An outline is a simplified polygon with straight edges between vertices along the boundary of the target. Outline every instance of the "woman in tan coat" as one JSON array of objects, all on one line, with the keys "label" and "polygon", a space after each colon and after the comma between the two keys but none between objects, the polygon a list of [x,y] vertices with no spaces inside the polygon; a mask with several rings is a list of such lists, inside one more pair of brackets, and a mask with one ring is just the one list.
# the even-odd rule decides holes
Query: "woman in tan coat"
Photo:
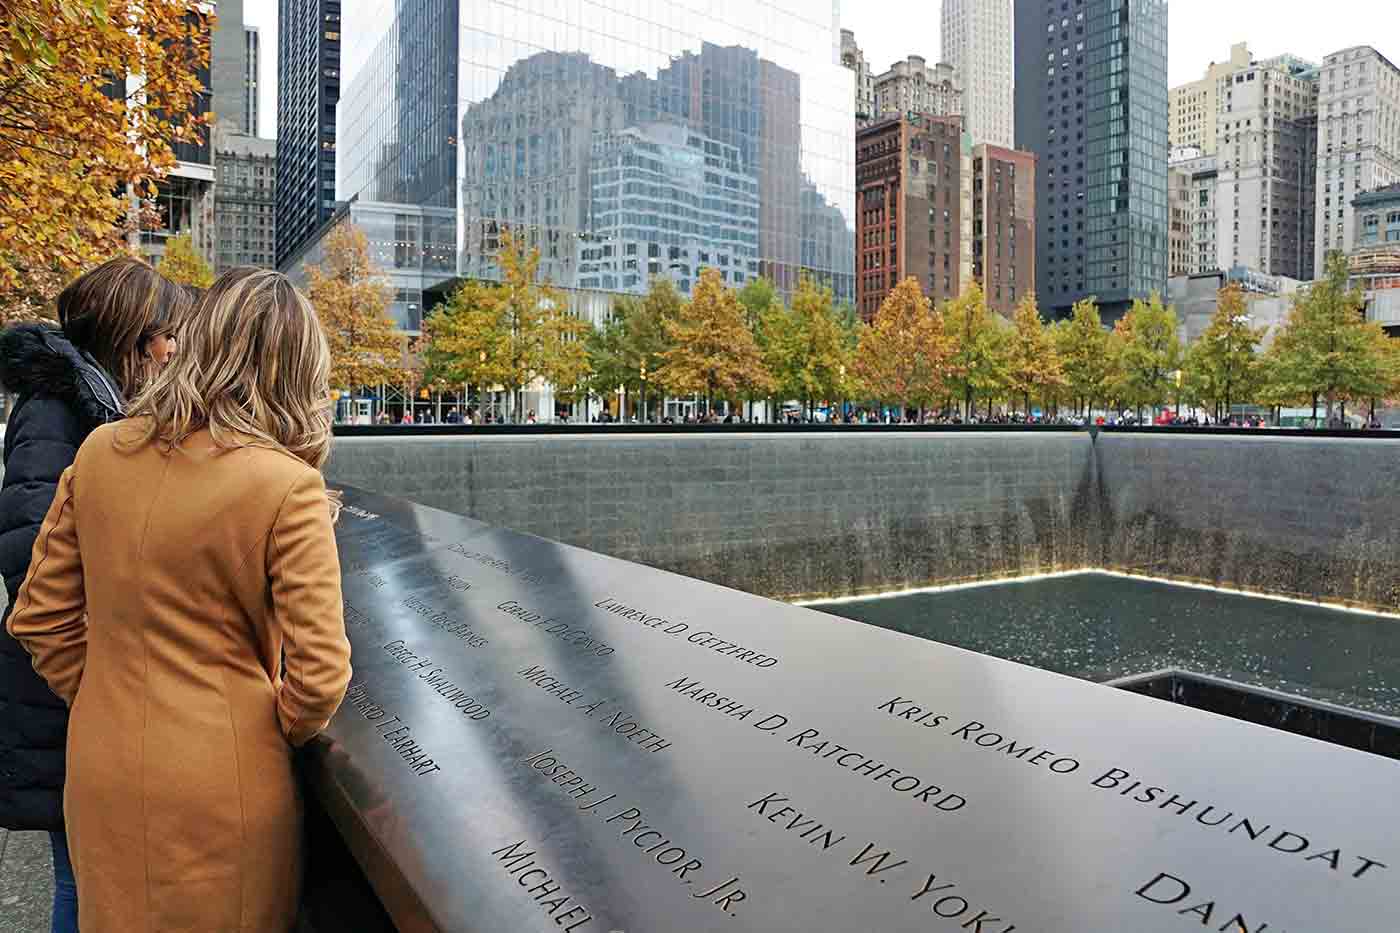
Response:
[{"label": "woman in tan coat", "polygon": [[350,675],[331,502],[319,471],[330,445],[327,345],[308,302],[278,273],[241,268],[227,273],[203,296],[180,333],[181,354],[130,406],[130,419],[94,430],[63,477],[34,548],[32,564],[7,625],[53,690],[71,707],[65,811],[85,933],[284,933],[294,922],[300,882],[300,803],[290,753],[321,730],[341,703]]}]

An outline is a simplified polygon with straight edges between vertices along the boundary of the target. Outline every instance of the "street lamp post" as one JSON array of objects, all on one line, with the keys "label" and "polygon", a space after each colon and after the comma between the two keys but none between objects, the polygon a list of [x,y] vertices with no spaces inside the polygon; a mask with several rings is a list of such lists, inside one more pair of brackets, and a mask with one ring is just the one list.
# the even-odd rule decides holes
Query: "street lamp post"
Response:
[{"label": "street lamp post", "polygon": [[486,360],[486,353],[484,349],[479,352],[479,362],[482,370],[479,374],[479,398],[481,403],[482,409],[480,416],[484,424],[487,413],[486,409],[485,388],[486,384],[484,372],[484,368]]},{"label": "street lamp post", "polygon": [[841,397],[840,411],[842,424],[845,422],[845,418],[846,394],[845,390],[846,386],[846,367],[842,363],[838,369],[840,381]]}]

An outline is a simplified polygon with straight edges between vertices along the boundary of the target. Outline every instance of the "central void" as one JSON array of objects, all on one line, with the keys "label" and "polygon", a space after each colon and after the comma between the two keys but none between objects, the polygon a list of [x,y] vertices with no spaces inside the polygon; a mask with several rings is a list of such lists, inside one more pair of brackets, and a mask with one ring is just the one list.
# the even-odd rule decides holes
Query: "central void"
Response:
[{"label": "central void", "polygon": [[1165,669],[1185,669],[1387,716],[1400,716],[1400,619],[1097,572],[810,605],[813,609],[1095,682]]}]

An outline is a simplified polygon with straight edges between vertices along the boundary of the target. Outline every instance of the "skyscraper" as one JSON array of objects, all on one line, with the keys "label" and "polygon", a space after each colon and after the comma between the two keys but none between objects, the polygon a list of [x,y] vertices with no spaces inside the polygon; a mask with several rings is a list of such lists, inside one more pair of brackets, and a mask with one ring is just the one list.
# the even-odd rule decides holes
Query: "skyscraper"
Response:
[{"label": "skyscraper", "polygon": [[1169,89],[1169,141],[1173,148],[1196,148],[1204,155],[1213,155],[1216,151],[1216,137],[1219,87],[1221,79],[1251,65],[1252,59],[1247,43],[1238,43],[1232,46],[1228,60],[1210,63],[1202,78]]},{"label": "skyscraper", "polygon": [[1353,202],[1357,194],[1383,188],[1400,180],[1400,68],[1372,47],[1360,46],[1327,55],[1320,71],[1315,186],[1317,205],[1314,252],[1315,275],[1324,274],[1327,253],[1347,250],[1356,239]]},{"label": "skyscraper", "polygon": [[245,26],[244,31],[245,46],[244,55],[244,82],[246,101],[243,123],[240,131],[242,135],[258,136],[258,80],[260,63],[259,54],[259,31],[257,27]]},{"label": "skyscraper", "polygon": [[243,17],[243,0],[220,0],[217,4],[217,22],[211,37],[210,54],[210,75],[211,105],[219,128],[226,132],[242,132],[246,118],[248,91],[246,80],[246,38]]},{"label": "skyscraper", "polygon": [[1228,271],[1241,266],[1266,274],[1305,280],[1313,278],[1313,256],[1303,254],[1305,219],[1311,220],[1310,208],[1315,199],[1315,164],[1309,138],[1316,136],[1317,70],[1258,62],[1219,76],[1216,96],[1217,193],[1218,269]]},{"label": "skyscraper", "polygon": [[[943,0],[941,23],[941,58],[954,68],[963,96],[964,128],[976,143],[986,143],[1009,149],[1015,144],[1015,109],[1013,94],[1012,0]],[[1038,79],[1031,87],[1040,85]]]},{"label": "skyscraper", "polygon": [[280,267],[334,211],[336,140],[336,104],[339,98],[341,27],[340,0],[279,0],[277,204],[276,221],[276,261]]},{"label": "skyscraper", "polygon": [[1073,6],[1051,0],[1016,0],[1016,118],[1017,148],[1039,155],[1037,174],[1037,288],[1042,310],[1053,315],[1067,314],[1076,300],[1095,295],[1107,319],[1121,314],[1134,299],[1165,292],[1168,274],[1167,6],[1165,0],[1082,0]]}]

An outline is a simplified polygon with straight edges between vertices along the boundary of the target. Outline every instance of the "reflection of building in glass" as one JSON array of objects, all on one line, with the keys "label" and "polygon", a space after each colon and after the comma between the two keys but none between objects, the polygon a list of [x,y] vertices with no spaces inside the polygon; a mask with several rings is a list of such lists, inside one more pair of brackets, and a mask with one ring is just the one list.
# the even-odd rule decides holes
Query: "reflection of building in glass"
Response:
[{"label": "reflection of building in glass", "polygon": [[756,178],[743,167],[737,148],[702,137],[677,124],[649,124],[616,132],[595,134],[590,161],[589,216],[586,234],[578,238],[578,288],[644,292],[651,277],[668,277],[686,294],[701,268],[716,267],[725,281],[739,287],[758,274],[758,187]]},{"label": "reflection of building in glass", "polygon": [[739,285],[760,274],[790,292],[802,271],[811,272],[845,301],[854,296],[850,178],[853,124],[850,74],[834,61],[835,25],[818,0],[794,0],[736,27],[686,15],[665,40],[637,31],[637,23],[677,13],[666,0],[615,0],[607,5],[536,13],[496,0],[374,0],[379,34],[366,36],[347,51],[346,91],[338,113],[337,198],[350,203],[352,219],[444,209],[456,216],[455,261],[445,270],[423,262],[419,291],[432,289],[453,274],[492,279],[502,230],[510,227],[541,251],[541,275],[571,291],[571,303],[592,317],[607,311],[610,291],[640,291],[653,273],[692,282],[698,266],[713,264]]},{"label": "reflection of building in glass", "polygon": [[410,333],[420,331],[424,309],[424,290],[451,277],[455,266],[456,217],[453,209],[353,200],[341,205],[333,216],[307,239],[298,252],[289,257],[282,266],[295,283],[304,288],[307,283],[307,268],[324,262],[324,236],[339,223],[350,221],[366,234],[371,261],[382,271],[393,292],[390,314],[398,327]]},{"label": "reflection of building in glass", "polygon": [[[604,275],[614,275],[619,289],[643,288],[654,258],[668,278],[693,278],[700,251],[727,258],[747,281],[754,269],[790,293],[804,269],[831,283],[838,299],[849,300],[854,291],[851,175],[854,121],[850,74],[834,58],[837,36],[829,6],[818,0],[798,0],[748,14],[736,7],[739,24],[700,19],[663,0],[630,0],[537,13],[495,0],[460,6],[460,49],[459,274],[492,277],[501,227],[521,228],[541,251],[543,273],[567,288],[603,288]],[[737,169],[713,172],[723,185],[744,178],[753,189],[743,204],[705,194],[703,229],[683,243],[659,240],[668,223],[684,226],[687,207],[675,202],[658,203],[644,219],[590,204],[614,194],[593,158],[617,159],[656,145],[653,159],[667,166],[648,175],[638,166],[616,166],[637,185],[657,185],[656,177],[678,172],[691,137],[718,148]],[[608,235],[637,243],[640,254],[603,256]],[[756,224],[732,239],[745,212],[756,213]],[[680,25],[660,33],[638,27],[662,21]],[[660,256],[642,255],[640,245],[656,242]],[[636,285],[624,285],[628,272],[638,276]]]},{"label": "reflection of building in glass", "polygon": [[[756,183],[758,272],[788,290],[795,287],[801,247],[799,197],[801,178],[796,75],[760,60],[752,50],[705,45],[699,55],[688,53],[673,60],[654,80],[638,73],[619,79],[614,71],[577,54],[542,53],[513,65],[490,100],[468,108],[462,119],[462,139],[465,146],[462,193],[464,211],[463,274],[491,276],[497,234],[502,223],[529,228],[538,238],[546,271],[556,282],[584,288],[574,261],[584,248],[574,242],[583,234],[600,235],[588,219],[595,137],[646,124],[653,141],[664,125],[697,130],[710,145],[726,148]],[[723,106],[710,106],[706,93],[723,101]]]},{"label": "reflection of building in glass", "polygon": [[801,244],[800,265],[804,273],[839,295],[838,287],[851,289],[839,299],[851,303],[854,298],[854,284],[846,285],[842,277],[850,276],[855,264],[855,242],[845,215],[840,208],[830,203],[809,179],[803,178],[800,190],[800,225],[803,232]]},{"label": "reflection of building in glass", "polygon": [[[456,275],[456,160],[458,0],[382,0],[383,20],[378,34],[367,32],[347,54],[356,60],[338,110],[337,200],[349,204],[338,213],[336,220],[348,219],[363,229],[370,243],[371,257],[384,271],[395,290],[393,314],[400,326],[411,332],[419,330],[424,310],[424,292]],[[314,262],[320,248],[314,243],[300,263]],[[318,241],[331,228],[329,224],[315,234]]]},{"label": "reflection of building in glass", "polygon": [[394,0],[395,14],[373,41],[362,37],[365,58],[353,75],[347,73],[347,89],[338,112],[340,144],[336,198],[439,207],[455,207],[457,87],[457,0]]},{"label": "reflection of building in glass", "polygon": [[594,133],[619,132],[625,124],[617,74],[577,54],[541,53],[512,64],[492,97],[468,108],[462,118],[461,213],[463,221],[460,274],[471,277],[489,277],[495,275],[494,255],[502,225],[527,229],[541,252],[541,273],[557,284],[572,286],[577,282],[577,236],[586,229],[587,190]]}]

